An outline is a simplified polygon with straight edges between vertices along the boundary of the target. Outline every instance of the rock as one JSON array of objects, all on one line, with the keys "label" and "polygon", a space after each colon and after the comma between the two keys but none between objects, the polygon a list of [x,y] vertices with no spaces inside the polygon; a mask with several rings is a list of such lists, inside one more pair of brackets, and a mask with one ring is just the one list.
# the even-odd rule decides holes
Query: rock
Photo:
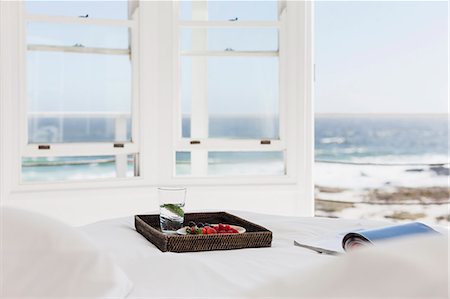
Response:
[{"label": "rock", "polygon": [[335,187],[317,186],[316,184],[316,190],[320,192],[327,193],[340,193],[346,191],[347,189]]},{"label": "rock", "polygon": [[450,171],[449,168],[442,166],[433,166],[429,168],[431,169],[430,170],[436,174],[436,175],[441,176],[448,176],[450,175]]}]

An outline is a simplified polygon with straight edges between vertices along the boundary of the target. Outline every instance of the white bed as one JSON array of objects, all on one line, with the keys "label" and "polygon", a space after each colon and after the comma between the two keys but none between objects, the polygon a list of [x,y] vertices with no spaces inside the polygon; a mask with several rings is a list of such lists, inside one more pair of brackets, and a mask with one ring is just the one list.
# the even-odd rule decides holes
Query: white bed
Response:
[{"label": "white bed", "polygon": [[[448,277],[447,265],[448,261],[446,241],[440,238],[435,245],[424,246],[414,255],[411,249],[410,256],[401,253],[398,248],[410,248],[410,244],[401,244],[394,248],[387,246],[360,251],[371,259],[350,263],[346,260],[357,259],[360,253],[339,257],[319,254],[307,249],[294,246],[293,241],[304,241],[320,238],[356,228],[382,226],[389,223],[382,222],[319,218],[304,218],[273,216],[239,212],[230,212],[264,226],[273,232],[273,242],[271,248],[189,253],[163,253],[134,230],[134,217],[108,220],[84,226],[79,228],[103,254],[110,256],[113,261],[128,279],[125,285],[117,286],[121,278],[113,279],[119,292],[115,296],[100,294],[99,298],[198,298],[249,298],[274,297],[325,296],[342,293],[341,296],[347,296],[349,292],[357,291],[357,297],[395,295],[411,295],[411,290],[417,293],[416,289],[405,288],[402,283],[421,282],[415,286],[423,291],[421,295],[445,297],[447,293]],[[375,273],[369,278],[379,277],[379,281],[371,282],[366,280],[356,281],[352,273],[365,273],[364,267],[371,267]],[[377,284],[395,281],[399,280],[397,286],[387,285],[384,292],[377,292]],[[392,262],[391,252],[397,253],[395,260],[400,267],[397,272],[383,268],[396,266]],[[434,251],[428,256],[433,259],[416,260],[415,255],[424,255],[425,250]],[[427,241],[418,244],[435,244]],[[362,287],[354,286],[352,282],[356,282]],[[376,286],[372,291],[368,285]],[[340,291],[335,285],[341,285]],[[395,278],[388,274],[395,273]],[[412,264],[411,268],[403,267]]]},{"label": "white bed", "polygon": [[[273,232],[272,248],[234,250],[190,253],[163,253],[134,230],[134,217],[105,221],[85,226],[81,228],[106,251],[110,252],[135,285],[129,297],[199,297],[216,297],[241,296],[246,293],[277,278],[281,278],[294,271],[305,270],[335,257],[318,254],[309,250],[293,246],[293,239],[304,239],[361,225],[360,221],[352,221],[318,218],[300,218],[273,216],[234,212],[232,213],[264,226]],[[368,221],[363,223],[372,226],[381,224]]]}]

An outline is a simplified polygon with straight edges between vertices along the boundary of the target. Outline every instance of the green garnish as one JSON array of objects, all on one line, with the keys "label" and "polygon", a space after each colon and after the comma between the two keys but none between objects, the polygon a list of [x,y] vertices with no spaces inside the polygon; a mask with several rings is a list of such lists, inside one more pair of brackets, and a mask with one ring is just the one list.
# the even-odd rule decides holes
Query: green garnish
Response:
[{"label": "green garnish", "polygon": [[177,215],[180,217],[184,217],[184,210],[180,207],[178,205],[172,204],[165,204],[159,207],[164,208]]}]

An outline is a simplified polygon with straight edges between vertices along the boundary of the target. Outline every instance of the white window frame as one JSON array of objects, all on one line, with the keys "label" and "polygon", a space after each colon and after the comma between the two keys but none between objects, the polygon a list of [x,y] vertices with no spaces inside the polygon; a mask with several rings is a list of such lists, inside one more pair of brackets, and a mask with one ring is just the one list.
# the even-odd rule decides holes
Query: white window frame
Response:
[{"label": "white window frame", "polygon": [[[296,84],[287,84],[299,77],[301,82],[310,76],[309,71],[312,64],[308,65],[308,59],[312,59],[312,52],[305,53],[304,60],[294,61],[302,65],[302,70],[298,69],[299,65],[291,62],[296,58],[295,51],[305,52],[299,48],[304,48],[304,39],[310,38],[298,32],[288,30],[288,26],[298,26],[301,13],[308,15],[308,4],[295,1],[279,1],[279,19],[274,21],[238,21],[234,22],[197,20],[193,21],[180,20],[178,3],[174,1],[173,10],[173,37],[175,68],[173,81],[176,82],[174,102],[174,135],[172,148],[173,156],[172,167],[165,173],[166,181],[184,185],[194,184],[200,185],[206,182],[210,184],[297,184],[299,179],[298,157],[304,155],[301,142],[308,134],[312,139],[313,124],[310,116],[300,120],[298,115],[305,115],[307,111],[312,111],[312,106],[300,107],[302,104],[311,105],[312,89],[305,90],[304,94],[300,94]],[[207,124],[208,114],[203,107],[208,107],[205,103],[196,113],[203,114],[202,118],[197,125],[197,130],[203,138],[181,138],[181,123],[182,119],[180,94],[179,61],[181,55],[202,56],[206,59],[205,55],[214,56],[279,56],[279,139],[270,140],[270,144],[262,144],[262,140],[252,139],[233,139],[207,138]],[[279,28],[279,52],[267,51],[235,51],[231,52],[221,51],[179,51],[180,28]],[[207,176],[207,151],[238,151],[242,152],[279,151],[284,152],[286,175],[249,175],[237,176],[223,175]],[[191,164],[193,175],[181,176],[175,174],[176,165],[175,154],[177,152],[191,152]],[[195,1],[199,5],[207,0]],[[298,103],[298,99],[304,99],[305,103]],[[294,115],[300,109],[304,111],[300,114]],[[310,153],[305,156],[311,156],[311,150],[304,149]],[[307,87],[309,83],[303,82],[303,86]],[[298,128],[299,125],[303,127],[293,131],[292,128]],[[198,126],[203,126],[204,130],[199,130]],[[196,125],[191,123],[191,129]],[[190,141],[199,141],[194,144]],[[194,113],[194,102],[192,108]]]},{"label": "white window frame", "polygon": [[[10,198],[34,198],[37,191],[46,193],[49,197],[68,196],[96,196],[123,201],[125,196],[148,198],[155,186],[168,185],[186,185],[200,198],[203,193],[206,199],[215,200],[225,196],[243,200],[252,194],[260,201],[265,195],[268,200],[275,196],[301,215],[313,215],[314,193],[312,169],[314,160],[313,139],[314,122],[313,105],[313,40],[312,31],[313,3],[309,1],[285,1],[286,13],[283,25],[286,36],[283,40],[286,45],[280,45],[280,64],[288,63],[282,75],[288,79],[280,81],[280,98],[287,98],[282,113],[286,113],[286,122],[280,124],[280,134],[285,134],[283,141],[270,143],[273,149],[286,148],[287,176],[232,177],[185,177],[175,176],[175,151],[182,149],[191,149],[192,145],[172,134],[166,134],[180,129],[179,122],[178,42],[179,22],[176,1],[142,1],[139,5],[139,19],[135,20],[139,35],[136,53],[139,60],[139,69],[132,86],[139,100],[134,102],[139,107],[133,107],[133,119],[138,123],[133,128],[140,128],[138,134],[133,136],[135,142],[139,138],[136,149],[140,154],[140,176],[135,178],[122,178],[103,180],[26,184],[20,183],[21,158],[24,154],[26,137],[19,132],[25,132],[23,106],[24,93],[22,82],[25,68],[23,58],[26,48],[24,33],[24,17],[17,1],[0,3],[0,43],[0,115],[1,132],[0,155],[0,196]],[[234,141],[226,146],[214,140],[207,140],[201,145],[210,148],[241,149],[259,149],[258,140]],[[58,147],[54,146],[62,154],[79,155],[81,149]],[[100,148],[98,153],[124,154],[123,149]],[[189,26],[204,26],[200,23],[190,23]],[[255,205],[254,198],[246,204]],[[224,26],[218,21],[216,26]],[[21,119],[19,127],[17,119]],[[216,199],[211,197],[216,194]]]},{"label": "white window frame", "polygon": [[[212,57],[279,57],[279,83],[283,82],[285,66],[280,59],[280,51],[215,51],[207,50],[207,30],[211,28],[253,28],[257,29],[264,28],[278,29],[279,35],[279,47],[284,44],[284,15],[285,1],[277,1],[280,8],[277,12],[279,16],[278,20],[272,21],[220,21],[208,20],[208,0],[192,1],[192,8],[193,20],[180,20],[180,7],[176,1],[174,7],[178,30],[174,37],[176,46],[179,50],[180,31],[185,28],[205,29],[204,31],[196,30],[193,34],[193,39],[202,49],[193,49],[189,51],[180,51],[178,55],[177,60],[180,69],[179,61],[182,56],[193,56],[193,69],[197,63],[197,71],[193,79],[193,92],[198,96],[192,95],[192,102],[191,123],[191,134],[197,137],[182,138],[182,124],[181,99],[176,100],[175,106],[178,122],[174,132],[177,152],[187,151],[191,153],[191,177],[207,177],[208,159],[208,151],[228,151],[251,152],[277,151],[286,153],[285,132],[285,98],[278,94],[279,110],[279,139],[266,140],[248,139],[236,139],[208,138],[209,117],[208,110],[207,88],[205,85],[207,80],[206,76],[207,58]],[[284,166],[286,170],[284,177],[292,176],[286,164],[287,160],[285,157]],[[180,86],[180,76],[178,76],[177,92],[181,95]],[[241,177],[257,179],[261,176],[252,176],[246,175]],[[279,179],[280,176],[268,175],[272,179]],[[222,179],[234,176],[224,175],[218,177]],[[178,177],[174,171],[174,177]]]},{"label": "white window frame", "polygon": [[[115,156],[117,177],[108,179],[93,179],[75,183],[95,183],[112,180],[132,180],[137,177],[126,178],[127,164],[127,155],[136,154],[135,164],[135,175],[139,176],[139,100],[138,77],[139,67],[138,41],[139,31],[139,10],[137,6],[128,20],[112,19],[95,19],[66,16],[55,16],[31,14],[26,11],[24,3],[21,3],[22,24],[20,32],[20,40],[23,44],[20,48],[22,57],[21,80],[24,84],[20,98],[20,109],[21,121],[20,125],[21,157],[60,157],[83,156]],[[26,78],[26,54],[28,50],[82,53],[91,53],[115,55],[130,55],[132,73],[131,116],[131,141],[125,142],[87,142],[65,143],[50,143],[28,144],[28,117],[26,91],[27,87]],[[100,48],[36,45],[26,45],[26,25],[30,22],[37,23],[72,24],[83,26],[92,25],[128,28],[130,33],[130,50],[118,49]],[[82,115],[110,117],[115,118],[116,134],[126,135],[126,115],[122,113],[112,114],[101,113],[53,112],[47,113],[34,113],[41,115],[52,115],[69,117],[76,117]],[[20,185],[31,186],[70,184],[72,181],[38,182],[27,182],[19,178]],[[41,149],[46,147],[50,149]]]}]

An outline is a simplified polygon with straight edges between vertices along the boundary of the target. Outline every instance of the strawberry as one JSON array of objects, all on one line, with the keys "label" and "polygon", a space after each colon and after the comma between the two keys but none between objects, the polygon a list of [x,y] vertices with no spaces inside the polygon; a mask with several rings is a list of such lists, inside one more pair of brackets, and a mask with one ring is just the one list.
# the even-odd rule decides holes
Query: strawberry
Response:
[{"label": "strawberry", "polygon": [[217,232],[214,228],[211,228],[207,229],[207,234],[217,234]]}]

